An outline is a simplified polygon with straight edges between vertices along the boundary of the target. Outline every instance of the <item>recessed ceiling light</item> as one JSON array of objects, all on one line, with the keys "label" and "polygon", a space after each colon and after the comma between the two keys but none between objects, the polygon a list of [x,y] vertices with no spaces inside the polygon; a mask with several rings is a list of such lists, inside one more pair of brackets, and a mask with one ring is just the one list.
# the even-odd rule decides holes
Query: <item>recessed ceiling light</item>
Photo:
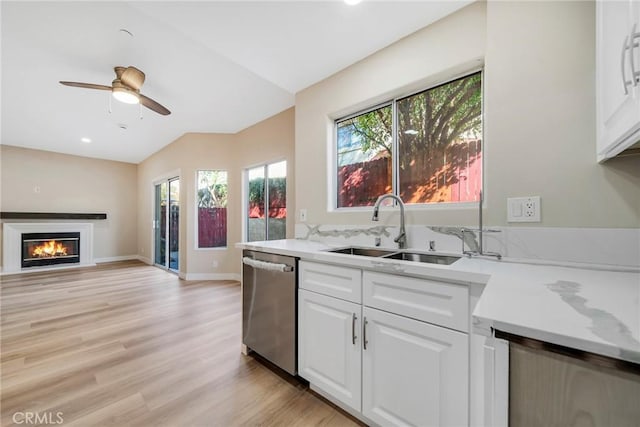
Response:
[{"label": "recessed ceiling light", "polygon": [[359,4],[362,0],[344,0],[344,2],[348,5],[355,5]]},{"label": "recessed ceiling light", "polygon": [[93,141],[89,138],[87,137],[82,137],[81,140],[81,142],[86,143],[87,143],[87,144],[92,142]]},{"label": "recessed ceiling light", "polygon": [[117,125],[120,129],[125,130],[127,130],[128,127],[127,124],[123,123],[118,123]]},{"label": "recessed ceiling light", "polygon": [[119,30],[122,34],[125,34],[131,36],[129,37],[133,37],[134,36],[132,32],[126,29],[123,28]]}]

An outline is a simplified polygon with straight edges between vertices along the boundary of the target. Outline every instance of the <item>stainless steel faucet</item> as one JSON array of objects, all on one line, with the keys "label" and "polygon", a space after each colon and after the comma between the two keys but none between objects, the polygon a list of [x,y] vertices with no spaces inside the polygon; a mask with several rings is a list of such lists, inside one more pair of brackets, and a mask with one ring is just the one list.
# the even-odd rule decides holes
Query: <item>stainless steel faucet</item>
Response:
[{"label": "stainless steel faucet", "polygon": [[407,246],[407,242],[405,226],[405,215],[404,204],[401,198],[393,194],[385,194],[378,197],[374,206],[372,221],[379,221],[379,208],[382,201],[388,198],[391,198],[397,201],[400,208],[400,229],[399,234],[394,240],[398,245],[399,249],[405,249]]}]

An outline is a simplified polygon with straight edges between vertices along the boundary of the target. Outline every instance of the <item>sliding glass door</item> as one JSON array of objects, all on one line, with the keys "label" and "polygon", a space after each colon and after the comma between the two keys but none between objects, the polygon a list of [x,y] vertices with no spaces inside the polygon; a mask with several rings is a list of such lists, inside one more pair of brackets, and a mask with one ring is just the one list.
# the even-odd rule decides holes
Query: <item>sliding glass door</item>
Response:
[{"label": "sliding glass door", "polygon": [[247,194],[246,231],[247,241],[273,240],[286,238],[286,160],[249,169],[246,172],[248,187]]},{"label": "sliding glass door", "polygon": [[172,270],[179,271],[179,184],[180,186],[179,178],[172,178],[155,185],[154,222],[154,263],[158,266]]},{"label": "sliding glass door", "polygon": [[168,204],[168,182],[163,182],[163,183],[155,185],[155,194],[154,237],[154,264],[165,267],[166,263],[167,223],[166,208]]}]

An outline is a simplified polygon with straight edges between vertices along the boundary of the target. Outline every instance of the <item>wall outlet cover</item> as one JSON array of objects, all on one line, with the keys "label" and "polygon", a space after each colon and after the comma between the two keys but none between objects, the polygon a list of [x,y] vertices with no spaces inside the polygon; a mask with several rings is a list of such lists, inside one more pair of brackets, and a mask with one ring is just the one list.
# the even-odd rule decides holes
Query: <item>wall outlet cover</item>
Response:
[{"label": "wall outlet cover", "polygon": [[507,222],[541,222],[541,201],[540,196],[529,196],[527,197],[516,197],[507,199]]}]

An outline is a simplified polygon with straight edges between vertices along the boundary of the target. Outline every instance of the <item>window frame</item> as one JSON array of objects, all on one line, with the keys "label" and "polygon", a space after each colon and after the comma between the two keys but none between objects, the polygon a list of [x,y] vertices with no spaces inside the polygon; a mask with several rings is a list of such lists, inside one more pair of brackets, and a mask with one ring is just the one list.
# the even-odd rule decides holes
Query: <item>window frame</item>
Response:
[{"label": "window frame", "polygon": [[198,200],[199,172],[214,171],[225,172],[227,176],[227,192],[229,189],[229,170],[220,168],[196,168],[195,173],[194,204],[194,249],[197,251],[217,251],[229,249],[229,229],[228,225],[229,213],[229,205],[228,194],[227,197],[227,205],[226,218],[227,222],[226,235],[226,240],[227,244],[225,246],[207,247],[199,247],[199,211]]},{"label": "window frame", "polygon": [[[392,105],[392,194],[399,195],[399,158],[398,154],[399,144],[397,133],[397,102],[421,93],[479,73],[481,77],[481,106],[482,134],[482,174],[481,191],[485,195],[485,153],[486,149],[485,136],[486,125],[485,116],[485,73],[484,66],[476,67],[443,79],[436,80],[416,90],[414,85],[410,91],[399,91],[389,99],[345,115],[338,115],[333,118],[329,116],[331,131],[331,138],[328,138],[328,148],[327,152],[330,165],[331,174],[327,180],[329,187],[327,205],[327,212],[367,212],[372,210],[371,206],[338,207],[338,123],[367,113],[386,106]],[[417,203],[405,204],[405,210],[421,211],[461,209],[477,209],[478,201],[461,202]],[[392,207],[398,203],[394,199]]]}]

